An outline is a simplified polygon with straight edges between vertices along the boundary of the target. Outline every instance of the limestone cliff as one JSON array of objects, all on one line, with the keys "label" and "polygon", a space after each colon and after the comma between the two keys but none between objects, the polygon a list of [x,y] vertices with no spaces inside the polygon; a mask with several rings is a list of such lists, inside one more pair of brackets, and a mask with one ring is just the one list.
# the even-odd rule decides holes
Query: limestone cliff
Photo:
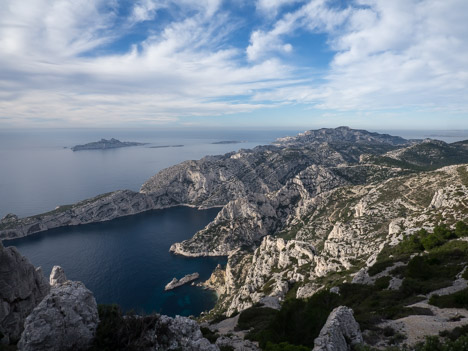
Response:
[{"label": "limestone cliff", "polygon": [[0,241],[0,331],[4,336],[4,342],[14,342],[19,340],[23,327],[25,319],[42,299],[48,294],[50,287],[40,268],[37,269],[13,247],[4,248]]}]

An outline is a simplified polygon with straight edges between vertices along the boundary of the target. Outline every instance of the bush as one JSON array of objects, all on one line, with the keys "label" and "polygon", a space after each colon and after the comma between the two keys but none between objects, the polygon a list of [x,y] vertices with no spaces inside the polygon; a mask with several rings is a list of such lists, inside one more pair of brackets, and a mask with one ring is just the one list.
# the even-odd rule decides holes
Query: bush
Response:
[{"label": "bush", "polygon": [[280,311],[274,317],[263,331],[255,334],[251,333],[248,337],[259,342],[261,347],[265,348],[268,342],[272,344],[288,343],[292,345],[303,345],[310,348],[314,346],[314,340],[318,335],[321,329],[325,323],[330,313],[335,307],[339,306],[340,296],[325,290],[317,293],[307,300],[291,299],[285,301]]},{"label": "bush", "polygon": [[457,237],[464,237],[468,236],[468,225],[465,223],[461,221],[460,221],[456,223],[455,233]]},{"label": "bush", "polygon": [[[100,321],[96,332],[96,336],[93,345],[90,350],[93,351],[106,351],[121,350],[136,351],[154,346],[152,342],[144,337],[147,332],[154,330],[159,319],[158,315],[143,316],[129,315],[123,316],[121,309],[118,305],[98,305],[98,309]],[[156,332],[158,338],[164,335],[164,330],[161,329]]]},{"label": "bush", "polygon": [[269,308],[263,307],[252,307],[241,312],[237,324],[236,329],[241,330],[248,330],[254,327],[254,333],[263,330],[267,327],[270,322],[278,312],[277,310]]},{"label": "bush", "polygon": [[438,307],[443,308],[461,308],[468,309],[468,288],[457,292],[453,294],[441,296],[437,295],[434,295],[430,298],[429,303]]},{"label": "bush", "polygon": [[286,342],[283,342],[278,344],[274,344],[270,342],[267,342],[266,347],[263,349],[266,351],[310,351],[310,347],[300,346],[290,344]]}]

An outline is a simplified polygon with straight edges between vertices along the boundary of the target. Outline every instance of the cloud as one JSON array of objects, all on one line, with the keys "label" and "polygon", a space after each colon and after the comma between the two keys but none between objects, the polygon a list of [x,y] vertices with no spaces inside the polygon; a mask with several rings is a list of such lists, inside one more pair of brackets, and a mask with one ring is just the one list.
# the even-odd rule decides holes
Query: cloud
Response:
[{"label": "cloud", "polygon": [[293,12],[285,14],[272,27],[271,31],[257,31],[252,34],[247,54],[252,61],[259,60],[282,50],[282,46],[292,33],[302,30],[324,33],[328,36],[329,45],[335,54],[328,71],[318,82],[311,76],[307,83],[284,87],[275,90],[256,93],[255,100],[286,101],[312,104],[318,108],[349,111],[410,108],[444,109],[448,112],[468,112],[468,100],[465,95],[468,84],[468,26],[466,26],[468,3],[462,0],[435,1],[431,0],[358,0],[351,7],[337,8],[332,6],[330,1],[311,1]]},{"label": "cloud", "polygon": [[273,25],[272,29],[267,31],[263,30],[257,30],[253,32],[250,38],[250,43],[246,50],[249,61],[255,61],[260,60],[276,52],[284,53],[288,53],[292,51],[292,44],[284,42],[284,38],[290,38],[297,30],[306,30],[315,33],[331,33],[347,19],[349,13],[349,9],[336,9],[329,7],[329,1],[325,0],[313,0],[305,4],[295,11],[287,13]]},{"label": "cloud", "polygon": [[[464,0],[353,0],[340,7],[333,0],[262,1],[253,3],[235,2],[251,17],[243,18],[222,0],[136,0],[125,12],[120,1],[96,0],[38,0],[31,2],[4,0],[0,14],[0,119],[27,124],[36,118],[69,125],[109,125],[133,123],[171,123],[180,117],[237,114],[285,104],[305,104],[309,107],[334,111],[374,111],[406,108],[459,114],[468,112],[466,93],[468,86],[468,29],[466,22],[468,3]],[[310,45],[308,38],[318,34],[325,36],[332,58],[326,69],[318,70],[313,64],[315,57],[297,57],[303,52],[316,56],[315,50],[301,50]]]}]

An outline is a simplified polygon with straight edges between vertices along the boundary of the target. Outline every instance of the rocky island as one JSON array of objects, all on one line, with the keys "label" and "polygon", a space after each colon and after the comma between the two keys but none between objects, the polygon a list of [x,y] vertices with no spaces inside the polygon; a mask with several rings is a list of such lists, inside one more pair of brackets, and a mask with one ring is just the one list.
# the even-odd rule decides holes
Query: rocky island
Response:
[{"label": "rocky island", "polygon": [[[43,214],[26,218],[8,215],[0,221],[0,238],[6,239],[28,235],[56,227],[104,221],[153,209],[184,205],[200,208],[222,207],[215,219],[191,239],[173,245],[170,251],[183,256],[227,256],[227,266],[217,267],[212,276],[204,285],[216,290],[219,297],[215,308],[198,318],[199,324],[171,318],[170,327],[193,323],[194,334],[201,341],[200,330],[211,340],[209,345],[203,338],[204,349],[256,350],[287,344],[322,351],[332,344],[340,351],[362,344],[364,350],[387,349],[425,350],[414,346],[430,336],[428,343],[438,342],[448,349],[457,343],[468,342],[468,173],[468,141],[448,143],[436,140],[408,140],[398,137],[342,127],[308,131],[296,136],[279,139],[273,144],[182,163],[161,171],[146,182],[139,192],[121,191],[106,194]],[[48,291],[47,285],[28,300],[28,312],[10,317],[20,322]],[[5,323],[0,332],[14,340],[20,336],[24,325]],[[32,267],[27,272],[33,288],[44,285]],[[1,297],[11,305],[17,303],[17,296]],[[7,255],[17,257],[18,253],[11,250]],[[158,315],[158,321],[166,321],[167,317]],[[3,311],[16,311],[12,306]],[[247,332],[251,340],[243,339]]]},{"label": "rocky island", "polygon": [[196,273],[189,274],[185,276],[179,280],[178,279],[174,277],[171,282],[168,283],[165,287],[165,291],[171,290],[178,287],[188,283],[199,278],[199,273],[195,272]]},{"label": "rocky island", "polygon": [[95,150],[102,150],[119,148],[126,147],[134,146],[145,145],[145,143],[131,142],[123,142],[113,138],[109,140],[103,138],[100,141],[88,143],[83,145],[77,145],[71,148],[72,151]]}]

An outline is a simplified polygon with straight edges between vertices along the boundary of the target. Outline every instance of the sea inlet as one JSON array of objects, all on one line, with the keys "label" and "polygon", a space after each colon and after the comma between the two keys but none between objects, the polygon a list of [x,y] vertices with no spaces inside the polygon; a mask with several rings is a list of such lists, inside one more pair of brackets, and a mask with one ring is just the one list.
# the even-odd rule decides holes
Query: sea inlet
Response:
[{"label": "sea inlet", "polygon": [[217,300],[214,292],[190,285],[182,286],[170,291],[164,291],[164,287],[173,277],[180,278],[195,271],[201,275],[197,282],[207,280],[217,264],[226,265],[226,258],[220,257],[188,258],[172,254],[168,251],[172,243],[188,239],[214,219],[220,209],[199,210],[187,207],[175,207],[167,209],[151,211],[106,222],[54,229],[27,237],[3,242],[5,246],[14,246],[36,266],[41,266],[47,277],[54,265],[62,265],[69,280],[82,281],[94,294],[98,304],[119,304],[123,310],[149,314],[154,312],[170,315],[197,315],[212,308]]}]

